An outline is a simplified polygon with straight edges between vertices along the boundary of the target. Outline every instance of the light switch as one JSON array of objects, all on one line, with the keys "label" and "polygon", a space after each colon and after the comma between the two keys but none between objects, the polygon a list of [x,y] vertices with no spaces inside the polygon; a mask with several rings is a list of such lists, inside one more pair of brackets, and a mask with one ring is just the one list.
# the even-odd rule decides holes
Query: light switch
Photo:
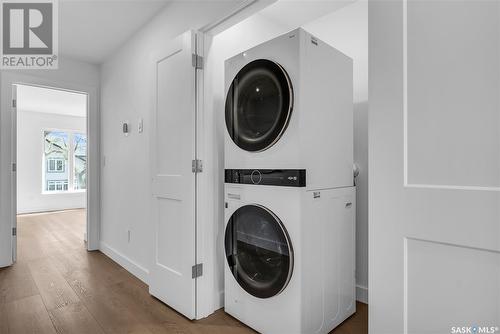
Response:
[{"label": "light switch", "polygon": [[123,122],[122,126],[122,130],[125,135],[125,136],[129,136],[128,135],[130,131],[130,130],[129,126],[128,121],[124,121],[126,122]]},{"label": "light switch", "polygon": [[141,133],[143,132],[143,118],[140,118],[138,122],[138,132]]}]

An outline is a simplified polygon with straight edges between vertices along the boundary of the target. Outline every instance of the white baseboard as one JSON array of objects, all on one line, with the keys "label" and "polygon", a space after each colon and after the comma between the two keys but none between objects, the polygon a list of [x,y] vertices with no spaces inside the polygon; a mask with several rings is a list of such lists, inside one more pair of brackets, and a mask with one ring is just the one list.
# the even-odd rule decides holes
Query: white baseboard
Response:
[{"label": "white baseboard", "polygon": [[358,285],[356,287],[356,299],[361,302],[367,304],[368,304],[368,288],[364,286]]},{"label": "white baseboard", "polygon": [[225,291],[223,290],[219,292],[219,297],[217,301],[216,300],[215,310],[219,309],[224,307],[225,301]]},{"label": "white baseboard", "polygon": [[[149,284],[149,270],[148,270],[114,249],[101,241],[100,246],[100,251],[102,252],[125,269],[142,281],[146,284]],[[368,304],[368,288],[364,286],[358,285],[356,287],[356,300],[366,304]],[[224,291],[220,291],[218,301],[216,301],[216,309],[223,307],[224,303]]]},{"label": "white baseboard", "polygon": [[28,208],[17,208],[17,212],[15,212],[19,215],[29,214],[44,213],[62,211],[71,210],[84,209],[86,208],[79,205],[77,206],[66,206],[60,207],[56,206],[52,207],[48,207]]},{"label": "white baseboard", "polygon": [[100,242],[100,251],[106,255],[136,277],[145,283],[149,285],[149,270],[143,267],[127,257],[114,249],[103,242]]},{"label": "white baseboard", "polygon": [[10,261],[5,263],[1,262],[0,263],[0,268],[7,267],[13,265],[13,263],[14,262]]}]

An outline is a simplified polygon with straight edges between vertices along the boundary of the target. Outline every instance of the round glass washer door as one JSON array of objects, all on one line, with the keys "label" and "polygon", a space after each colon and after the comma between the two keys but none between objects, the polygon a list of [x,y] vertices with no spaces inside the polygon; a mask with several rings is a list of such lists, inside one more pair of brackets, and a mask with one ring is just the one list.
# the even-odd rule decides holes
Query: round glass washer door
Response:
[{"label": "round glass washer door", "polygon": [[269,210],[259,205],[246,205],[236,210],[231,217],[226,227],[225,236],[225,250],[227,262],[230,270],[236,280],[243,289],[253,296],[260,298],[268,298],[279,294],[284,290],[291,278],[293,267],[293,249],[287,232],[280,219]]},{"label": "round glass washer door", "polygon": [[226,98],[225,111],[226,126],[230,136],[236,145],[247,151],[256,152],[266,150],[277,142],[283,134],[289,122],[293,107],[293,91],[291,82],[285,70],[278,63],[264,59],[259,59],[251,62],[242,68],[235,77],[230,87]]}]

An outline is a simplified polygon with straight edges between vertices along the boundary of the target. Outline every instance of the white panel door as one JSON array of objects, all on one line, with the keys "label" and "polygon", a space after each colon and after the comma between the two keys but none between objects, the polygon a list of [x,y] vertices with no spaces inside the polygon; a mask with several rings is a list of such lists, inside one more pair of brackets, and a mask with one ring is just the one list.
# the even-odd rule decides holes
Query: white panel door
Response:
[{"label": "white panel door", "polygon": [[370,71],[369,156],[370,173],[369,196],[370,204],[369,237],[369,329],[372,334],[437,333],[499,333],[500,321],[500,1],[395,1],[373,1],[369,2]]},{"label": "white panel door", "polygon": [[156,106],[152,124],[154,128],[152,138],[153,174],[152,189],[153,193],[154,245],[154,259],[150,271],[150,293],[190,319],[194,319],[196,315],[196,280],[192,276],[192,267],[196,262],[196,175],[192,170],[192,160],[196,158],[196,70],[192,64],[192,56],[196,51],[196,33],[188,32],[167,43],[164,52],[156,57]]}]

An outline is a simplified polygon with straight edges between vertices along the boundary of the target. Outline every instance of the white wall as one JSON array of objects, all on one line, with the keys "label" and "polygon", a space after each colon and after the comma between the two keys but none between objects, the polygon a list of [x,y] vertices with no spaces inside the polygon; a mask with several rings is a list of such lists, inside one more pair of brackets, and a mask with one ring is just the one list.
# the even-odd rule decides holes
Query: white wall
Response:
[{"label": "white wall", "polygon": [[354,160],[360,169],[360,173],[356,180],[357,190],[356,249],[356,261],[357,295],[358,299],[364,302],[368,302],[368,1],[359,0],[359,1],[312,22],[304,25],[304,28],[320,39],[330,44],[353,59],[354,89]]},{"label": "white wall", "polygon": [[[102,211],[101,218],[101,250],[146,282],[149,274],[148,265],[152,261],[153,229],[151,218],[151,206],[150,129],[152,125],[150,119],[154,109],[155,95],[155,55],[161,53],[168,41],[190,29],[197,29],[221,19],[234,10],[240,1],[227,2],[223,1],[212,2],[206,1],[177,1],[169,4],[151,21],[138,32],[101,66],[101,124],[102,134],[101,147],[103,159],[101,178]],[[121,123],[127,119],[131,125],[131,133],[126,138],[122,132]],[[139,118],[144,119],[144,132],[139,134],[137,130]],[[128,229],[131,236],[129,242],[127,236]]]},{"label": "white wall", "polygon": [[[43,170],[43,131],[49,129],[71,130],[81,132],[86,132],[86,118],[21,110],[18,108],[17,125],[17,203],[18,213],[25,213],[67,209],[82,208],[86,206],[86,192],[74,192],[47,194],[42,194]],[[18,101],[24,97],[18,96]]]},{"label": "white wall", "polygon": [[[338,10],[328,15],[303,25],[305,29],[354,59],[354,97],[355,101],[354,112],[354,160],[360,167],[361,173],[357,180],[357,262],[356,266],[358,287],[357,292],[359,300],[367,302],[368,268],[368,203],[367,199],[368,191],[367,183],[368,179],[368,140],[367,113],[368,109],[367,96],[368,85],[367,50],[368,46],[367,15],[367,2],[361,1]],[[212,92],[211,96],[206,96],[207,104],[205,110],[208,118],[214,122],[206,127],[212,131],[215,152],[213,154],[219,158],[215,165],[213,178],[215,187],[213,198],[218,199],[218,203],[215,207],[214,220],[219,223],[214,233],[218,245],[222,245],[224,236],[223,219],[223,172],[224,167],[223,150],[223,135],[225,128],[223,112],[225,99],[224,92],[224,61],[232,56],[293,29],[298,26],[286,22],[270,19],[265,10],[260,14],[256,14],[236,25],[214,36],[207,56],[208,62],[205,76],[210,79],[206,84],[207,90]],[[222,278],[224,259],[223,249],[219,247],[216,257],[218,272],[221,276],[215,282],[217,291],[223,291],[224,287]]]},{"label": "white wall", "polygon": [[4,70],[0,71],[0,77],[4,74],[8,74],[12,76],[18,77],[21,82],[24,75],[39,78],[43,81],[48,80],[61,83],[58,87],[66,87],[67,85],[78,84],[95,87],[99,87],[99,66],[61,56],[59,60],[59,68],[55,70]]}]

